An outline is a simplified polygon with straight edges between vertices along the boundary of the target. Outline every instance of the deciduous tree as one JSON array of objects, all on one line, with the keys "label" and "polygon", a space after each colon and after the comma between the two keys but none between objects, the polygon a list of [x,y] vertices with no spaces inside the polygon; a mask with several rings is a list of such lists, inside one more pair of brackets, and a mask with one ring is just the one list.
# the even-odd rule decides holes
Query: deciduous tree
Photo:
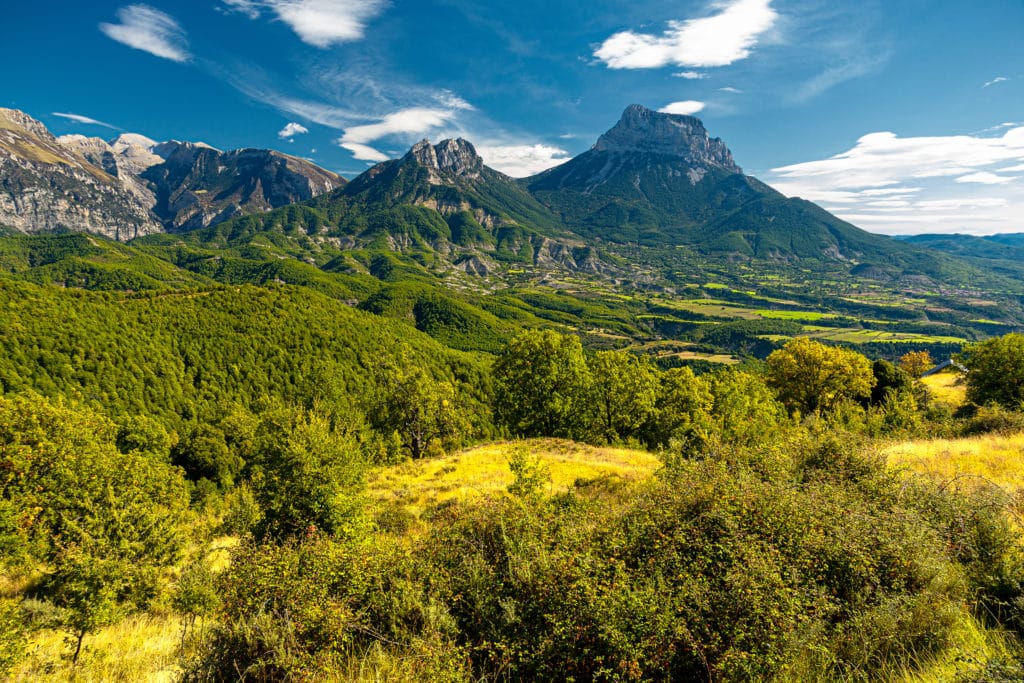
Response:
[{"label": "deciduous tree", "polygon": [[775,351],[767,358],[768,370],[767,377],[769,385],[775,389],[784,405],[791,411],[798,411],[804,414],[830,409],[845,399],[857,399],[869,397],[875,382],[870,361],[863,355],[843,348],[830,346],[802,337],[791,340],[781,349]]},{"label": "deciduous tree", "polygon": [[967,400],[979,405],[993,402],[1009,408],[1019,408],[1024,402],[1024,335],[1017,333],[1011,333],[1006,335],[967,345],[962,354],[962,360],[968,371],[966,378],[967,386]]},{"label": "deciduous tree", "polygon": [[526,331],[513,339],[496,360],[493,371],[496,386],[495,417],[515,434],[525,436],[548,436],[574,438],[582,436],[589,422],[590,407],[588,401],[591,378],[579,337],[558,334],[550,330]]}]

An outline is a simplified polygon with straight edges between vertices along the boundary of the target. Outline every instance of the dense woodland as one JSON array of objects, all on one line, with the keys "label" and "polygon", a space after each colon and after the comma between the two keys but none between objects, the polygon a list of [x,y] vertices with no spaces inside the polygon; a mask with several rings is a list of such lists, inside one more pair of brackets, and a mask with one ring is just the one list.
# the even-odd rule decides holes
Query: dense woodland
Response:
[{"label": "dense woodland", "polygon": [[[962,681],[1019,680],[1024,671],[1013,655],[1024,626],[1024,560],[1014,499],[999,488],[974,481],[938,482],[892,470],[876,452],[879,440],[1006,431],[1024,428],[1024,336],[1010,334],[956,348],[967,372],[969,402],[957,411],[932,401],[917,379],[932,363],[926,352],[906,346],[896,363],[800,337],[771,345],[734,367],[674,366],[570,332],[568,324],[529,317],[524,300],[557,312],[558,292],[490,300],[493,308],[520,306],[518,325],[416,285],[377,288],[356,308],[309,286],[180,284],[141,292],[65,289],[11,278],[0,281],[0,548],[6,581],[0,608],[0,667],[13,671],[36,631],[61,628],[68,636],[67,657],[85,672],[96,632],[140,612],[181,618],[180,677],[186,681],[348,679],[370,670],[409,680],[890,680],[956,648],[965,623],[975,622],[1006,639],[1008,658],[963,663]],[[514,483],[501,495],[450,502],[417,515],[367,499],[368,472],[504,439]],[[657,453],[663,466],[648,480],[580,479],[566,491],[551,492],[543,464],[516,439],[554,437],[595,444],[627,444]],[[706,339],[765,341],[758,321],[716,324]],[[228,564],[214,567],[208,551],[213,538],[239,539]]]}]

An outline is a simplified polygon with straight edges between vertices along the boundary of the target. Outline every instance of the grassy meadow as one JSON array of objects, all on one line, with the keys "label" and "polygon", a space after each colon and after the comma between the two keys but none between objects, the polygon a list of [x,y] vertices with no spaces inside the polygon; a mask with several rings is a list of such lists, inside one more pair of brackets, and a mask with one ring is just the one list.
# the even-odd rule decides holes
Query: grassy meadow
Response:
[{"label": "grassy meadow", "polygon": [[514,481],[507,459],[513,449],[522,448],[547,471],[547,483],[544,489],[547,494],[563,492],[574,486],[592,480],[615,477],[624,480],[636,480],[650,477],[661,464],[657,456],[643,450],[613,447],[599,447],[558,439],[532,439],[519,442],[502,442],[471,448],[436,459],[408,461],[396,466],[375,469],[369,476],[368,495],[383,504],[397,505],[417,517],[425,511],[451,501],[463,502],[472,499],[499,495]]}]

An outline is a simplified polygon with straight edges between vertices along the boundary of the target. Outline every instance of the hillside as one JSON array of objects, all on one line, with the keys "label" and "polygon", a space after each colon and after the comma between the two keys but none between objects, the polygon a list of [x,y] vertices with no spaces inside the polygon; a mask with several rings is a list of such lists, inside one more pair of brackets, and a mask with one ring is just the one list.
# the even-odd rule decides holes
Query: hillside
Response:
[{"label": "hillside", "polygon": [[170,430],[234,404],[250,408],[271,399],[303,404],[370,399],[381,365],[388,359],[419,363],[439,379],[456,382],[471,406],[486,397],[486,383],[480,380],[481,362],[474,357],[454,352],[404,324],[359,311],[308,289],[275,286],[196,289],[144,294],[116,293],[106,295],[0,280],[0,308],[6,312],[0,321],[0,395],[31,391],[52,397],[67,397],[114,416],[140,413],[160,420]]}]

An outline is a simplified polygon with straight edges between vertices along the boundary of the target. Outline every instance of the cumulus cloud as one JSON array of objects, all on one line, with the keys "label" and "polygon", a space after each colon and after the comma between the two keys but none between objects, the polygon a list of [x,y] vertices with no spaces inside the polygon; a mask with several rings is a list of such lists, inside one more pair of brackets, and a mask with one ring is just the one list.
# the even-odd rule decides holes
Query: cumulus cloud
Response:
[{"label": "cumulus cloud", "polygon": [[477,152],[487,165],[513,177],[524,177],[536,174],[565,162],[571,158],[566,150],[553,146],[541,144],[524,145],[484,145],[477,147]]},{"label": "cumulus cloud", "polygon": [[450,124],[462,107],[442,108],[412,107],[391,113],[373,123],[349,127],[337,142],[341,147],[351,152],[356,159],[378,162],[387,160],[389,157],[373,147],[369,143],[394,135],[407,136],[420,136]]},{"label": "cumulus cloud", "polygon": [[242,13],[252,19],[257,19],[266,11],[290,27],[304,43],[326,49],[336,44],[358,40],[363,37],[367,23],[382,11],[386,3],[382,0],[222,0],[228,9]]},{"label": "cumulus cloud", "polygon": [[692,115],[702,111],[705,107],[705,103],[700,101],[688,100],[687,101],[673,102],[659,109],[659,112],[671,114]]},{"label": "cumulus cloud", "polygon": [[178,62],[184,62],[190,59],[186,34],[177,21],[166,13],[144,4],[136,4],[120,8],[117,12],[118,24],[101,23],[98,28],[110,38],[130,47],[144,51],[156,56]]},{"label": "cumulus cloud", "polygon": [[773,27],[779,15],[771,7],[772,0],[732,0],[715,6],[721,10],[716,14],[698,19],[668,22],[668,29],[658,35],[639,33],[629,30],[620,32],[608,37],[594,53],[595,57],[612,69],[631,69],[658,68],[670,65],[685,67],[718,67],[728,65],[748,57],[758,41],[759,37]]},{"label": "cumulus cloud", "polygon": [[121,130],[116,126],[82,115],[72,113],[52,112],[52,115],[70,120],[81,124],[94,125],[100,126],[116,130]]},{"label": "cumulus cloud", "polygon": [[829,158],[775,168],[765,179],[785,194],[818,201],[841,217],[864,227],[888,232],[961,231],[980,233],[1022,229],[1020,216],[1024,216],[1024,183],[1016,182],[1018,177],[1004,174],[1024,171],[1024,126],[1000,127],[1002,134],[991,136],[969,135],[903,138],[891,132],[872,133],[862,137],[852,149]]},{"label": "cumulus cloud", "polygon": [[306,127],[296,122],[289,122],[277,134],[280,139],[291,139],[298,135],[305,134],[309,132]]}]

